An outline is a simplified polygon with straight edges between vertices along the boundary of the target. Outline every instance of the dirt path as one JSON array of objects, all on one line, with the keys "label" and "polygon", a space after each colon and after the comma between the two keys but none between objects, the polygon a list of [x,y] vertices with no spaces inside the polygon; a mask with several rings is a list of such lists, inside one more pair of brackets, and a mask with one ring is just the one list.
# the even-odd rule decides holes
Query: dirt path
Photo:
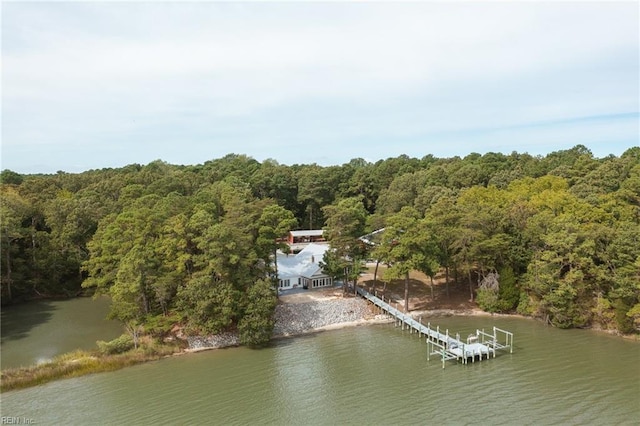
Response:
[{"label": "dirt path", "polygon": [[[465,284],[457,285],[450,281],[447,292],[444,274],[435,277],[432,291],[429,277],[422,273],[413,271],[410,275],[409,288],[409,311],[439,310],[468,311],[478,311],[479,309],[476,303],[470,301],[469,287]],[[380,278],[384,273],[385,268],[381,265],[378,271],[378,279],[374,286],[374,268],[370,267],[359,279],[359,284],[371,291],[377,291],[380,295],[384,288],[384,283]],[[386,285],[385,297],[389,297],[401,307],[404,303],[404,280],[390,280]]]},{"label": "dirt path", "polygon": [[[412,272],[410,276],[409,291],[409,311],[441,311],[474,312],[479,311],[477,304],[469,301],[469,290],[466,284],[461,285],[449,284],[448,295],[444,277],[439,275],[435,278],[433,288],[433,297],[429,277],[419,272]],[[284,294],[279,297],[282,303],[303,303],[314,301],[330,300],[343,297],[343,292],[341,288],[331,288],[329,289],[311,290],[290,294]],[[381,295],[385,284],[380,279],[385,268],[381,265],[378,272],[378,280],[374,287],[374,268],[370,267],[367,271],[360,276],[358,283],[370,291],[377,291]],[[404,280],[392,280],[386,284],[385,298],[391,297],[393,302],[397,302],[400,307],[404,305]]]},{"label": "dirt path", "polygon": [[305,303],[315,301],[324,301],[343,297],[343,292],[342,288],[331,288],[327,289],[321,289],[307,290],[291,294],[287,294],[286,292],[279,297],[280,301],[284,303],[290,303],[294,304],[301,303]]}]

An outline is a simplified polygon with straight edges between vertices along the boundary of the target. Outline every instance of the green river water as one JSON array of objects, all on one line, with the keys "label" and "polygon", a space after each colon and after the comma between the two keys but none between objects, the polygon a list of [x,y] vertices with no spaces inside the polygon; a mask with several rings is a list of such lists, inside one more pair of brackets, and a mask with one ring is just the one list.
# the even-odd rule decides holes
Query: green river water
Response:
[{"label": "green river water", "polygon": [[27,366],[49,360],[57,355],[77,349],[95,350],[97,340],[111,340],[122,334],[124,330],[119,322],[105,319],[109,311],[110,299],[105,297],[94,300],[88,297],[65,300],[44,300],[2,308],[1,319],[1,341],[0,364],[3,369],[12,367]]},{"label": "green river water", "polygon": [[1,403],[2,414],[43,425],[178,425],[201,424],[226,425],[374,425],[487,424],[510,425],[638,425],[640,418],[640,343],[586,330],[558,330],[532,320],[509,318],[442,317],[431,321],[465,336],[478,328],[490,329],[493,325],[515,332],[514,354],[498,353],[498,358],[466,365],[449,362],[444,370],[438,360],[427,361],[426,344],[414,334],[386,325],[353,327],[276,341],[271,347],[259,350],[233,348],[180,356],[112,372],[59,381],[33,388],[3,393]]}]

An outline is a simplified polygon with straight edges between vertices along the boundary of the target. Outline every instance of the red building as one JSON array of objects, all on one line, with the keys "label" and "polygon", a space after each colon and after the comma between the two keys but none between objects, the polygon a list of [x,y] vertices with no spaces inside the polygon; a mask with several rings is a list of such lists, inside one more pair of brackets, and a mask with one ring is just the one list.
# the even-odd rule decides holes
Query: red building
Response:
[{"label": "red building", "polygon": [[323,236],[323,230],[297,230],[295,231],[289,231],[288,238],[288,244],[300,244],[319,243],[326,242]]}]

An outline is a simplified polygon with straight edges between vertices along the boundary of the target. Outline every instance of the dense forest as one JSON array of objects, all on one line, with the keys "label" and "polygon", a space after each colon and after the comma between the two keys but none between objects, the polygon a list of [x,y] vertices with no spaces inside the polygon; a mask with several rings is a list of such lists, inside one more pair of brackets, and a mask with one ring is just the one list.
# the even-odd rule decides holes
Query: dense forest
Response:
[{"label": "dense forest", "polygon": [[[449,281],[468,284],[470,294],[484,310],[520,313],[540,317],[559,327],[587,327],[595,324],[627,333],[638,332],[640,325],[640,147],[631,148],[618,157],[595,158],[585,146],[540,155],[488,153],[449,158],[399,156],[371,163],[359,158],[339,166],[285,165],[234,154],[193,166],[170,165],[162,161],[73,174],[60,171],[53,175],[22,175],[6,169],[1,174],[1,268],[2,304],[7,304],[39,297],[73,296],[88,292],[107,294],[113,299],[112,316],[122,321],[134,335],[138,332],[163,333],[177,322],[196,332],[214,333],[235,328],[245,343],[261,343],[269,339],[276,300],[273,257],[278,238],[291,228],[325,228],[335,250],[324,262],[337,276],[343,268],[334,266],[345,257],[355,264],[361,258],[381,259],[391,265],[384,279],[399,278],[416,269],[431,277],[443,272]],[[358,236],[383,227],[387,228],[378,246],[372,252],[356,242]],[[487,277],[495,277],[500,285],[488,285]]]}]

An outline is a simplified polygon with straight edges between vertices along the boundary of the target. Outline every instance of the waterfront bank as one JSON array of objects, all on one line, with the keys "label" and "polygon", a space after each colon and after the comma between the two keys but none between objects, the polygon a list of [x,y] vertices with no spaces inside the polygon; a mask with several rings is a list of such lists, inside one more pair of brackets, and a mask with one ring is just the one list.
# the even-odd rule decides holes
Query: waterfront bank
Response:
[{"label": "waterfront bank", "polygon": [[[281,339],[302,336],[307,334],[356,326],[380,324],[394,322],[386,316],[378,314],[364,299],[350,295],[343,298],[342,289],[299,293],[282,296],[276,310],[276,325],[274,331],[274,346]],[[10,376],[13,381],[21,382],[21,374],[25,380],[10,388],[19,388],[41,384],[49,381],[106,371],[112,371],[140,363],[170,356],[230,347],[239,346],[238,336],[234,333],[223,333],[215,336],[180,336],[184,343],[183,349],[176,345],[170,350],[164,348],[160,353],[138,354],[134,353],[101,358],[87,351],[62,355],[40,365],[3,372],[3,378]],[[515,315],[493,314],[476,309],[440,309],[434,310],[409,312],[414,319],[439,319],[434,323],[455,332],[461,331],[450,326],[451,319],[458,317],[476,317],[480,323],[485,319],[526,318]],[[527,317],[529,321],[541,323]],[[639,340],[631,336],[631,340]]]},{"label": "waterfront bank", "polygon": [[[498,424],[632,424],[638,414],[638,344],[587,330],[559,330],[537,321],[498,317],[453,316],[440,319],[440,324],[465,334],[492,325],[513,331],[516,337],[514,354],[498,353],[496,360],[442,369],[440,360],[427,360],[427,350],[424,340],[391,324],[355,327],[276,340],[262,350],[240,347],[202,352],[145,363],[110,373],[85,376],[2,394],[2,415],[32,417],[40,424],[134,424],[138,425],[171,424],[243,424],[316,425],[349,424],[424,424],[426,418],[431,423],[456,425],[474,422]],[[615,362],[611,362],[611,353],[616,353]],[[77,407],[93,407],[86,411]]]},{"label": "waterfront bank", "polygon": [[[34,365],[2,369],[2,392],[43,384],[54,380],[71,378],[101,372],[112,371],[149,361],[153,361],[169,356],[181,355],[192,352],[238,346],[239,339],[236,333],[222,333],[214,336],[179,336],[184,343],[185,349],[172,345],[153,345],[153,349],[144,348],[117,355],[100,355],[94,350],[74,351],[53,356]],[[292,297],[284,296],[276,309],[276,326],[274,330],[274,338],[285,338],[310,333],[357,325],[372,324],[386,321],[385,319],[375,318],[364,300],[352,297],[342,298],[341,292],[329,293],[320,291]]]}]

